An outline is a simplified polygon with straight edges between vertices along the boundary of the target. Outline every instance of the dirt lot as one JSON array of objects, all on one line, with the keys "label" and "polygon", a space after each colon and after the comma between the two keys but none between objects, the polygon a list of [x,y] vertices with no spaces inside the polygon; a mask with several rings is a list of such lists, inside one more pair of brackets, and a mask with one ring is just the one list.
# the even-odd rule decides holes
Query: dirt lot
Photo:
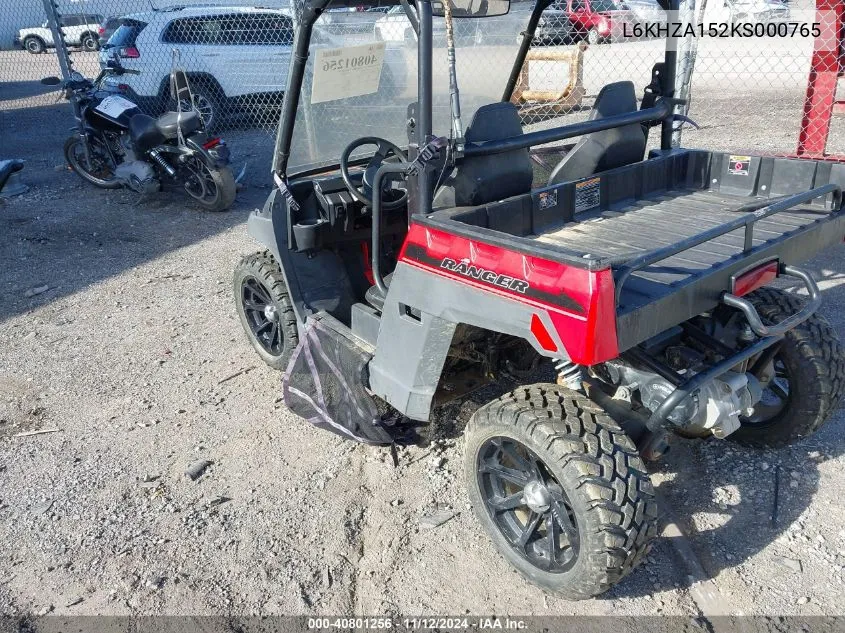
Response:
[{"label": "dirt lot", "polygon": [[[242,130],[230,130],[236,172],[248,161],[246,184],[231,213],[204,215],[176,196],[160,195],[141,201],[135,193],[95,191],[65,169],[60,147],[71,122],[64,104],[0,110],[3,145],[25,159],[29,192],[0,206],[0,495],[0,613],[109,614],[430,614],[435,613],[697,615],[687,571],[667,536],[658,540],[646,564],[605,597],[573,604],[537,590],[512,571],[494,551],[468,509],[462,483],[460,430],[479,403],[472,398],[438,413],[439,437],[432,447],[402,449],[395,468],[388,451],[349,444],[290,415],[280,403],[280,376],[261,365],[243,335],[231,300],[231,270],[240,256],[256,248],[243,230],[247,213],[266,197],[269,136]],[[715,582],[724,611],[736,614],[841,614],[845,563],[845,427],[841,410],[818,435],[782,451],[750,451],[725,442],[677,441],[665,461],[652,467],[654,482],[677,517],[705,571]],[[730,147],[738,129],[745,139],[768,139],[781,104],[774,95],[743,95],[763,117],[721,111],[728,95],[703,92],[695,105],[712,115],[690,141]],[[840,331],[845,331],[842,251],[833,251],[809,263],[823,281],[825,314]],[[440,506],[454,511],[455,518],[436,528],[421,527],[419,519]],[[200,458],[214,462],[196,482],[185,477],[185,467]],[[781,484],[777,525],[771,522],[775,477]],[[20,432],[53,429],[57,432],[18,438]]]}]

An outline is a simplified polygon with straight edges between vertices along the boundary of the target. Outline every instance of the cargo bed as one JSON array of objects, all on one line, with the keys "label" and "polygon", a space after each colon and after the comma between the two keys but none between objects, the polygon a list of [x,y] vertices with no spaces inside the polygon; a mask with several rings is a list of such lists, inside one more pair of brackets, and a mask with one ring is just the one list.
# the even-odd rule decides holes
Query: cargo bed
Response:
[{"label": "cargo bed", "polygon": [[647,161],[479,207],[440,209],[421,222],[523,253],[591,270],[612,269],[616,288],[617,326],[621,351],[713,307],[730,287],[733,274],[772,258],[784,264],[796,264],[845,237],[845,215],[841,210],[840,184],[845,184],[845,165],[816,161],[731,155],[691,150],[677,150],[655,155]]}]

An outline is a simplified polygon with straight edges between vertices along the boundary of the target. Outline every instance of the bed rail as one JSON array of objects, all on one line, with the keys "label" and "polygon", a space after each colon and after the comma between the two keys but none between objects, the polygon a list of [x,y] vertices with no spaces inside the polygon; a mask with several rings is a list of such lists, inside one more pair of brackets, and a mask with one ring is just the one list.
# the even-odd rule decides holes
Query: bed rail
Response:
[{"label": "bed rail", "polygon": [[713,228],[654,251],[648,252],[633,258],[625,257],[611,263],[615,270],[615,287],[616,305],[620,305],[621,293],[625,283],[632,274],[653,264],[701,244],[741,228],[745,227],[743,254],[749,254],[753,248],[753,233],[754,225],[757,221],[775,214],[786,211],[798,205],[833,193],[833,201],[828,213],[839,210],[842,203],[842,189],[836,184],[827,184],[801,193],[781,197],[773,201],[757,201],[734,210],[745,214],[732,221]]}]

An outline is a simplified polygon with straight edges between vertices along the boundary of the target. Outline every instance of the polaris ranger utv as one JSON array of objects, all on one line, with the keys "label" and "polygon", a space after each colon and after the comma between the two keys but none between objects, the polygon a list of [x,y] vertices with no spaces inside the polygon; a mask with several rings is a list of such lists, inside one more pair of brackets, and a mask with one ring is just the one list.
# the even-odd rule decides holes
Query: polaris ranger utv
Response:
[{"label": "polaris ranger utv", "polygon": [[[676,50],[670,41],[639,104],[632,82],[611,83],[599,91],[588,120],[525,132],[511,96],[547,0],[537,0],[509,73],[488,103],[477,104],[486,77],[467,90],[476,73],[458,72],[451,19],[504,14],[509,0],[366,2],[373,6],[401,3],[415,36],[400,44],[376,42],[331,49],[310,46],[321,13],[347,0],[305,0],[296,36],[272,169],[277,187],[248,221],[248,231],[266,250],[242,259],[233,276],[239,318],[260,357],[281,371],[286,406],[315,425],[356,441],[384,445],[404,440],[443,400],[505,375],[527,381],[544,361],[555,367],[557,383],[526,384],[478,409],[465,430],[465,486],[478,519],[501,554],[531,581],[570,599],[593,597],[614,585],[642,560],[656,531],[657,501],[643,460],[660,456],[670,435],[717,438],[762,447],[783,445],[815,432],[835,410],[842,392],[845,369],[839,337],[817,312],[822,299],[813,277],[796,264],[845,238],[841,191],[845,164],[672,148]],[[532,148],[580,136],[539,184],[532,166]],[[434,61],[433,18],[445,17],[447,73]],[[785,276],[807,289],[807,299],[764,286]],[[462,78],[464,106],[476,99],[472,122],[463,130],[457,76]],[[483,42],[461,51],[461,57],[492,55]],[[648,131],[659,129],[660,146],[647,153]],[[383,133],[357,138],[372,128]]]}]

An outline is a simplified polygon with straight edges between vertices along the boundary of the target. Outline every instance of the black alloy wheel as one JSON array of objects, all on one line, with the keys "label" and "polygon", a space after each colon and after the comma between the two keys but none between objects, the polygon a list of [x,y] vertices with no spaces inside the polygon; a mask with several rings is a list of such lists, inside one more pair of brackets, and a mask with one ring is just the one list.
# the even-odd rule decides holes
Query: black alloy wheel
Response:
[{"label": "black alloy wheel", "polygon": [[267,354],[277,357],[282,355],[284,348],[284,337],[280,322],[281,315],[278,307],[263,284],[256,277],[248,277],[243,280],[241,288],[241,300],[243,308],[252,336],[260,345]]},{"label": "black alloy wheel", "polygon": [[517,554],[539,569],[552,573],[562,573],[571,569],[578,559],[580,544],[579,532],[571,504],[562,487],[539,457],[524,445],[514,439],[500,436],[488,439],[479,450],[477,470],[480,488],[485,506],[493,521]]}]

